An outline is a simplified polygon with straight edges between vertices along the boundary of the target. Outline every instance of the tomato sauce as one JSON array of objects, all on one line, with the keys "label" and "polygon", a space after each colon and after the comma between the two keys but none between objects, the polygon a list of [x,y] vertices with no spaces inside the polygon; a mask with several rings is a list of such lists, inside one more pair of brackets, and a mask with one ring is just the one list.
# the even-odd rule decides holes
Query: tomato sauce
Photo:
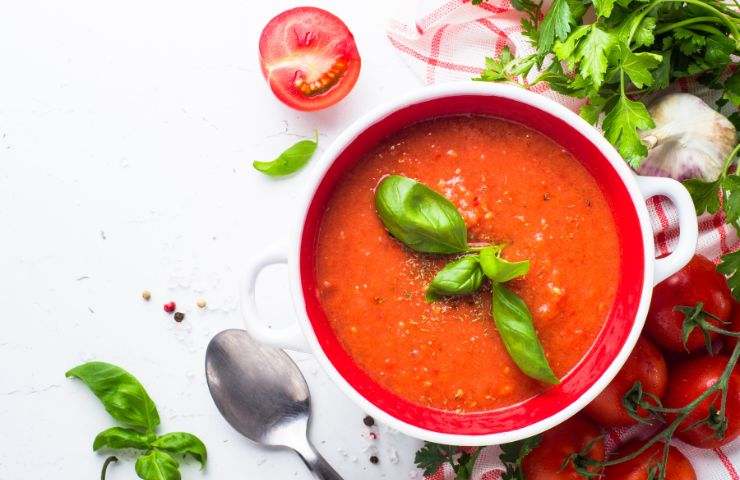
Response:
[{"label": "tomato sauce", "polygon": [[351,357],[379,384],[413,403],[443,410],[463,412],[491,410],[518,403],[543,391],[548,387],[522,374],[506,352],[490,314],[490,289],[486,286],[478,294],[428,303],[424,297],[425,289],[438,270],[454,257],[419,254],[409,250],[386,232],[374,209],[374,188],[385,174],[406,175],[430,186],[455,204],[467,223],[470,242],[506,243],[503,256],[511,260],[531,259],[530,274],[507,284],[527,302],[552,370],[561,378],[576,365],[594,342],[613,305],[619,274],[620,254],[617,231],[607,201],[593,178],[573,156],[547,137],[519,124],[484,116],[456,116],[414,124],[382,142],[341,179],[331,197],[322,220],[317,247],[316,266],[320,301],[338,338]]}]

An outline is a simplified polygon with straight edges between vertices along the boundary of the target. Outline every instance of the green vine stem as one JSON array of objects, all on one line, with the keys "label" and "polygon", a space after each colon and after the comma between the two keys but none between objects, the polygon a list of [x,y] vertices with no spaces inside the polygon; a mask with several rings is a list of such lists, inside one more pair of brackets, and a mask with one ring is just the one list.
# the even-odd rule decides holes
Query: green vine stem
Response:
[{"label": "green vine stem", "polygon": [[[721,376],[713,385],[687,405],[679,409],[668,409],[647,405],[647,409],[662,413],[667,412],[676,414],[676,418],[662,430],[655,435],[640,448],[635,451],[621,457],[605,461],[597,461],[588,456],[588,451],[583,451],[569,458],[578,472],[586,478],[592,477],[593,473],[588,471],[585,466],[603,468],[633,460],[657,443],[664,442],[662,463],[658,466],[656,480],[665,480],[665,466],[672,437],[678,428],[683,422],[699,405],[716,392],[721,391],[722,395],[722,401],[719,411],[709,414],[722,419],[725,414],[727,394],[729,379],[740,357],[740,343],[738,341]],[[704,422],[711,419],[707,418]]]},{"label": "green vine stem", "polygon": [[119,459],[115,456],[109,456],[104,462],[101,473],[101,480],[105,480],[106,478],[106,474],[108,467],[111,463],[119,461],[117,460]]}]

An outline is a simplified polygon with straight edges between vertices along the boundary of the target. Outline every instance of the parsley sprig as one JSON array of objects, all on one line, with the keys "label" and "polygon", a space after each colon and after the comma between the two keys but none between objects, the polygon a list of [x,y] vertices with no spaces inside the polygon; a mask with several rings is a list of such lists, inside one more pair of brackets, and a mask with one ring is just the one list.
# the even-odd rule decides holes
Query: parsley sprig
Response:
[{"label": "parsley sprig", "polygon": [[[740,46],[740,15],[736,9],[720,0],[555,0],[541,22],[541,4],[530,0],[515,0],[513,6],[524,13],[521,27],[537,52],[516,58],[507,47],[496,57],[487,58],[485,68],[477,81],[515,81],[527,87],[540,82],[547,82],[553,90],[569,96],[589,99],[580,113],[588,121],[595,124],[603,117],[602,125],[606,137],[632,166],[638,166],[648,153],[637,131],[654,127],[654,122],[641,99],[646,95],[665,88],[674,80],[689,76],[699,76],[705,84],[724,90],[718,106],[729,102],[740,107],[740,78],[737,73],[726,78],[726,72]],[[592,7],[595,13],[595,20],[587,21],[586,11]],[[539,70],[532,82],[527,80]]]},{"label": "parsley sprig", "polygon": [[456,480],[467,480],[471,477],[473,469],[481,450],[480,448],[476,448],[471,452],[461,451],[459,447],[447,445],[438,444],[430,442],[425,442],[424,446],[416,452],[414,461],[419,468],[423,470],[425,476],[434,475],[444,464],[449,463],[456,475]]}]

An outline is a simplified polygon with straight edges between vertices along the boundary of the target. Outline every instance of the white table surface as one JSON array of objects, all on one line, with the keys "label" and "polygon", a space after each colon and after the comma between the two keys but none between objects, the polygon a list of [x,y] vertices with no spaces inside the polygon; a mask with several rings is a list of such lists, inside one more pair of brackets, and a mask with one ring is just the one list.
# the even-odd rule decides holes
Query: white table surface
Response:
[{"label": "white table surface", "polygon": [[[66,369],[93,358],[119,364],[137,376],[155,400],[162,416],[162,431],[190,431],[202,437],[209,449],[209,466],[203,474],[189,461],[184,469],[184,479],[307,479],[311,477],[294,454],[262,450],[248,443],[224,422],[209,397],[203,370],[205,345],[218,330],[242,325],[236,305],[238,279],[249,256],[288,234],[296,220],[296,200],[311,167],[291,178],[274,182],[251,169],[253,159],[270,159],[287,146],[318,129],[322,149],[357,115],[393,96],[419,86],[383,35],[383,2],[311,1],[342,17],[354,33],[363,58],[362,74],[351,95],[337,106],[318,113],[300,113],[283,106],[271,94],[259,71],[256,49],[260,30],[271,16],[297,4],[293,1],[185,1],[0,0],[0,374],[0,480],[97,478],[104,455],[91,452],[94,434],[114,424],[97,400],[81,383],[63,378]],[[312,390],[315,419],[310,437],[347,480],[414,478],[412,459],[418,441],[381,429],[379,441],[369,440],[362,412],[340,393],[309,356],[297,357]],[[292,320],[284,268],[268,270],[258,289],[262,310],[276,324]],[[109,480],[135,478],[131,455],[109,469]],[[162,303],[174,299],[187,316],[180,325],[162,311]],[[194,303],[202,295],[209,308],[199,312]],[[154,295],[148,304],[139,296],[145,288]],[[377,451],[381,464],[372,466],[367,458]]]}]

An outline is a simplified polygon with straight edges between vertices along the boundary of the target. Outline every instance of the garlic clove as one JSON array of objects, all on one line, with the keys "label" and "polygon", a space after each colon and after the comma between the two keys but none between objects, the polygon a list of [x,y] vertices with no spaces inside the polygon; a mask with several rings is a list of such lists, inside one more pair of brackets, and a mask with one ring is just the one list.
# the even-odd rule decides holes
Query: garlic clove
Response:
[{"label": "garlic clove", "polygon": [[678,180],[684,180],[690,178],[700,178],[707,181],[715,181],[721,173],[724,159],[730,154],[736,143],[736,131],[734,125],[724,116],[713,109],[698,97],[687,93],[670,93],[659,98],[652,102],[648,109],[655,123],[655,128],[640,132],[641,137],[648,147],[648,156],[637,170],[640,174],[672,177]]}]

